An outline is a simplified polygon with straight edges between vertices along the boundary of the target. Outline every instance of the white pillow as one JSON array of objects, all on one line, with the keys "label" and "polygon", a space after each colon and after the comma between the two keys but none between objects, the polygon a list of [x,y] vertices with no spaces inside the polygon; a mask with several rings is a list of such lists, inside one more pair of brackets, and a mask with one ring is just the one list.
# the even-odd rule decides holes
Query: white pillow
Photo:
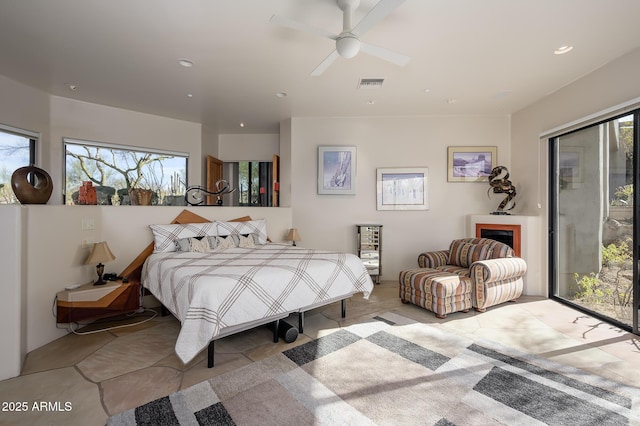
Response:
[{"label": "white pillow", "polygon": [[175,242],[180,239],[185,238],[208,236],[213,236],[217,235],[217,227],[215,222],[207,222],[203,223],[176,224],[158,225],[150,225],[154,238],[154,253],[165,252],[171,252],[176,251],[176,247]]},{"label": "white pillow", "polygon": [[228,222],[216,221],[218,235],[224,236],[229,235],[244,235],[253,234],[257,235],[257,244],[266,244],[267,240],[266,219],[256,219],[258,220],[253,220],[241,222]]}]

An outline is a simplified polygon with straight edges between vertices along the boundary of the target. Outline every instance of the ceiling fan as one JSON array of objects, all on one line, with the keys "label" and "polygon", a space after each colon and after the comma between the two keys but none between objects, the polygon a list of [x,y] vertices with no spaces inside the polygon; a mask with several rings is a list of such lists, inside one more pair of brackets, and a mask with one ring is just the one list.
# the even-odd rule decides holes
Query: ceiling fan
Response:
[{"label": "ceiling fan", "polygon": [[337,0],[337,5],[343,12],[343,31],[337,35],[319,28],[304,24],[281,16],[273,15],[270,20],[274,24],[334,40],[336,44],[336,48],[311,72],[311,76],[319,76],[340,56],[346,58],[353,58],[361,51],[403,67],[411,59],[405,55],[361,41],[360,37],[385,18],[397,7],[406,0],[380,0],[356,26],[352,26],[352,20],[353,14],[360,4],[360,0]]}]

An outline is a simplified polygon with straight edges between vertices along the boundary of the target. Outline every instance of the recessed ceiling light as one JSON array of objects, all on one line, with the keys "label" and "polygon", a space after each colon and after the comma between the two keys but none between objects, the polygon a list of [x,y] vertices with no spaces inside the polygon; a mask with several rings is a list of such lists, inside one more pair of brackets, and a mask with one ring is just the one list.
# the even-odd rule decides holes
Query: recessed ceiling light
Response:
[{"label": "recessed ceiling light", "polygon": [[429,88],[425,88],[424,91],[424,93],[429,93],[430,91],[430,89]]},{"label": "recessed ceiling light", "polygon": [[188,98],[192,98],[193,96],[193,94],[189,93],[187,95]]},{"label": "recessed ceiling light", "polygon": [[239,124],[241,128],[244,127],[244,123],[242,122]]},{"label": "recessed ceiling light", "polygon": [[573,46],[569,45],[563,45],[555,50],[553,54],[560,55],[570,52],[573,48]]},{"label": "recessed ceiling light", "polygon": [[453,98],[450,98],[445,101],[449,104],[453,104],[457,102],[457,99]]},{"label": "recessed ceiling light", "polygon": [[179,65],[183,66],[188,68],[193,67],[194,64],[192,60],[186,59],[183,58],[178,60]]},{"label": "recessed ceiling light", "polygon": [[367,103],[369,105],[373,105],[375,104],[375,100],[368,100]]},{"label": "recessed ceiling light", "polygon": [[68,89],[72,91],[76,91],[78,87],[76,87],[78,86],[73,84],[67,83],[66,85]]},{"label": "recessed ceiling light", "polygon": [[276,97],[280,98],[284,98],[287,97],[288,94],[285,92],[277,92],[276,95]]}]

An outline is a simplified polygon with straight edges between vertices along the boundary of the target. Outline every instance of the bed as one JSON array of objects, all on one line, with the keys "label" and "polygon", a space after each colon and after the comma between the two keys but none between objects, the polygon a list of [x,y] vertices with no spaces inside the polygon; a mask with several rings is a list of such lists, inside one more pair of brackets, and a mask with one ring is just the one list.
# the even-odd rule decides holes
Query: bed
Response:
[{"label": "bed", "polygon": [[208,347],[208,366],[213,367],[213,342],[220,338],[264,324],[276,322],[273,341],[277,341],[277,322],[293,313],[299,313],[301,329],[303,312],[341,300],[344,317],[344,300],[359,292],[368,299],[374,285],[362,261],[354,254],[317,250],[269,242],[266,232],[266,222],[245,217],[226,222],[217,221],[209,222],[199,216],[200,225],[190,221],[196,219],[192,213],[186,211],[170,225],[152,225],[154,243],[144,251],[128,269],[131,274],[137,267],[142,285],[156,297],[182,324],[176,344],[176,354],[185,363],[191,361],[199,352]]}]

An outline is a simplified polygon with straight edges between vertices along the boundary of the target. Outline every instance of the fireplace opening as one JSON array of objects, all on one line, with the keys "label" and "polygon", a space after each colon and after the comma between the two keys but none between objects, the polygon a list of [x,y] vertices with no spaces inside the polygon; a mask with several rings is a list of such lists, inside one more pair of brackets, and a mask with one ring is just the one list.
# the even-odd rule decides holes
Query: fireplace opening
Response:
[{"label": "fireplace opening", "polygon": [[476,237],[481,238],[487,238],[495,240],[508,245],[514,250],[515,256],[521,257],[521,248],[520,225],[487,224],[482,224],[478,223],[476,226]]},{"label": "fireplace opening", "polygon": [[480,236],[482,238],[487,238],[495,240],[508,245],[512,248],[514,248],[513,239],[513,231],[502,230],[486,229],[482,229]]}]

